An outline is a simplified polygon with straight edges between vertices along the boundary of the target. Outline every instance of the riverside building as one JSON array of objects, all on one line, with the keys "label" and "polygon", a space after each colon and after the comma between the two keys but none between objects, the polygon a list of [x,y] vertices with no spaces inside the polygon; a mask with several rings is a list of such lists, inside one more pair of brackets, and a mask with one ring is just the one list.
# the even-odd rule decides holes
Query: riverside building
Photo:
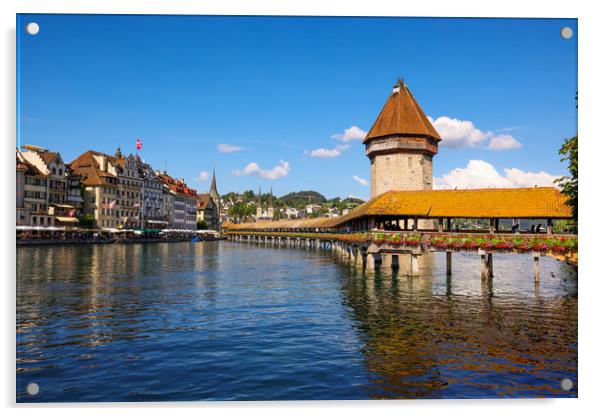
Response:
[{"label": "riverside building", "polygon": [[195,230],[197,222],[197,194],[195,190],[187,186],[183,179],[176,179],[164,172],[158,173],[158,177],[168,188],[172,196],[172,203],[171,216],[169,220],[170,227],[176,229]]}]

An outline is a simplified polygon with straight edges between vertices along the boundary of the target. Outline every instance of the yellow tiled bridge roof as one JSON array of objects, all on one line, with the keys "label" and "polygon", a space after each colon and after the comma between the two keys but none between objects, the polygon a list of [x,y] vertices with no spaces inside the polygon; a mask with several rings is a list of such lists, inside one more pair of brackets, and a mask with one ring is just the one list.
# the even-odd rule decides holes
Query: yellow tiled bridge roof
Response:
[{"label": "yellow tiled bridge roof", "polygon": [[363,217],[380,216],[431,218],[534,218],[567,219],[571,217],[571,209],[566,203],[567,199],[558,189],[549,187],[539,188],[515,188],[451,190],[397,191],[389,191],[366,202],[347,215],[333,218],[321,218],[294,220],[272,221],[238,224],[229,224],[223,228],[232,230],[263,229],[298,229],[331,228],[342,225],[351,220]]}]

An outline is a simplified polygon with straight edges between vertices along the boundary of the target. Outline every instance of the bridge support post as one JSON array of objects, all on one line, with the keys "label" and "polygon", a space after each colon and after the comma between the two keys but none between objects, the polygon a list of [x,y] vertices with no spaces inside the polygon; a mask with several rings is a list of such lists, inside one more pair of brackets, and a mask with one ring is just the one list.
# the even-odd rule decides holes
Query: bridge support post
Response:
[{"label": "bridge support post", "polygon": [[398,254],[392,254],[391,257],[391,265],[392,269],[397,270],[399,270],[399,265],[400,263]]},{"label": "bridge support post", "polygon": [[534,276],[534,280],[535,282],[539,282],[540,274],[540,253],[538,252],[533,252],[533,260]]},{"label": "bridge support post", "polygon": [[451,276],[452,274],[452,252],[451,250],[447,250],[446,253],[446,272],[447,276]]},{"label": "bridge support post", "polygon": [[345,260],[347,260],[351,262],[352,256],[353,258],[353,252],[352,254],[353,247],[349,244],[345,244]]},{"label": "bridge support post", "polygon": [[492,276],[489,274],[490,270],[489,265],[489,259],[488,256],[490,255],[483,250],[479,249],[478,252],[480,256],[480,262],[481,278],[484,280],[490,277]]},{"label": "bridge support post", "polygon": [[355,265],[359,270],[363,269],[364,265],[364,259],[361,247],[358,247],[356,250],[356,258]]},{"label": "bridge support post", "polygon": [[552,219],[548,219],[547,222],[547,234],[549,235],[553,234],[553,221]]},{"label": "bridge support post", "polygon": [[410,254],[409,275],[413,276],[417,276],[420,274],[420,270],[418,260],[418,255],[413,253]]},{"label": "bridge support post", "polygon": [[493,258],[492,253],[487,253],[487,261],[488,277],[490,278],[494,276],[493,269]]},{"label": "bridge support post", "polygon": [[486,256],[485,254],[481,254],[480,257],[481,258],[480,267],[481,273],[481,277],[483,280],[487,278],[487,271]]},{"label": "bridge support post", "polygon": [[365,265],[366,271],[374,271],[375,269],[375,258],[374,253],[366,253],[366,258]]},{"label": "bridge support post", "polygon": [[381,263],[380,267],[384,269],[391,269],[392,267],[392,255],[389,253],[381,253]]}]

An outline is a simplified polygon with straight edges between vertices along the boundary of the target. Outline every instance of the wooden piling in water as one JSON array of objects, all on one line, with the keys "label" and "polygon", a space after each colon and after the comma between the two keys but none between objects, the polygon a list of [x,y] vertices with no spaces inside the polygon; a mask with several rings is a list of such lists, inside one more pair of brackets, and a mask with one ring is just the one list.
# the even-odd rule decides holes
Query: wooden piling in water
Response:
[{"label": "wooden piling in water", "polygon": [[375,258],[373,253],[366,253],[366,258],[365,265],[366,271],[374,271],[375,269]]},{"label": "wooden piling in water", "polygon": [[534,274],[534,278],[535,282],[539,282],[540,274],[540,253],[538,252],[533,252],[533,260]]},{"label": "wooden piling in water", "polygon": [[453,251],[449,250],[447,251],[446,252],[446,273],[449,277],[452,273],[452,252]]},{"label": "wooden piling in water", "polygon": [[420,270],[418,260],[418,255],[413,253],[410,256],[410,267],[409,274],[412,276],[417,276],[420,274]]},{"label": "wooden piling in water", "polygon": [[483,251],[483,253],[479,253],[480,255],[480,260],[481,258],[480,265],[481,277],[482,279],[486,279],[487,277],[487,264],[486,255]]},{"label": "wooden piling in water", "polygon": [[392,255],[389,253],[381,253],[381,263],[380,267],[384,269],[391,269],[392,267]]}]

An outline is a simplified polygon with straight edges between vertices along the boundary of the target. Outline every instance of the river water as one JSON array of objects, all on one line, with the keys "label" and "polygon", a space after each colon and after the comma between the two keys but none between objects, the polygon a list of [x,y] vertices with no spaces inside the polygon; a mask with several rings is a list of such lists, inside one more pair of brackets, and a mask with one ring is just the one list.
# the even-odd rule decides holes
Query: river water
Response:
[{"label": "river water", "polygon": [[[326,253],[292,248],[262,247],[225,241],[220,242],[32,247],[17,247],[17,402],[95,401],[268,400],[427,398],[571,397],[577,396],[577,269],[547,257],[541,259],[541,282],[535,286],[532,276],[532,258],[528,255],[494,255],[494,279],[490,282],[481,282],[478,255],[454,253],[453,277],[446,278],[444,252],[432,255],[427,275],[413,278],[390,272],[367,275]],[[25,386],[36,382],[40,388],[38,395],[27,394]],[[565,378],[574,384],[568,391],[560,387]]]}]

